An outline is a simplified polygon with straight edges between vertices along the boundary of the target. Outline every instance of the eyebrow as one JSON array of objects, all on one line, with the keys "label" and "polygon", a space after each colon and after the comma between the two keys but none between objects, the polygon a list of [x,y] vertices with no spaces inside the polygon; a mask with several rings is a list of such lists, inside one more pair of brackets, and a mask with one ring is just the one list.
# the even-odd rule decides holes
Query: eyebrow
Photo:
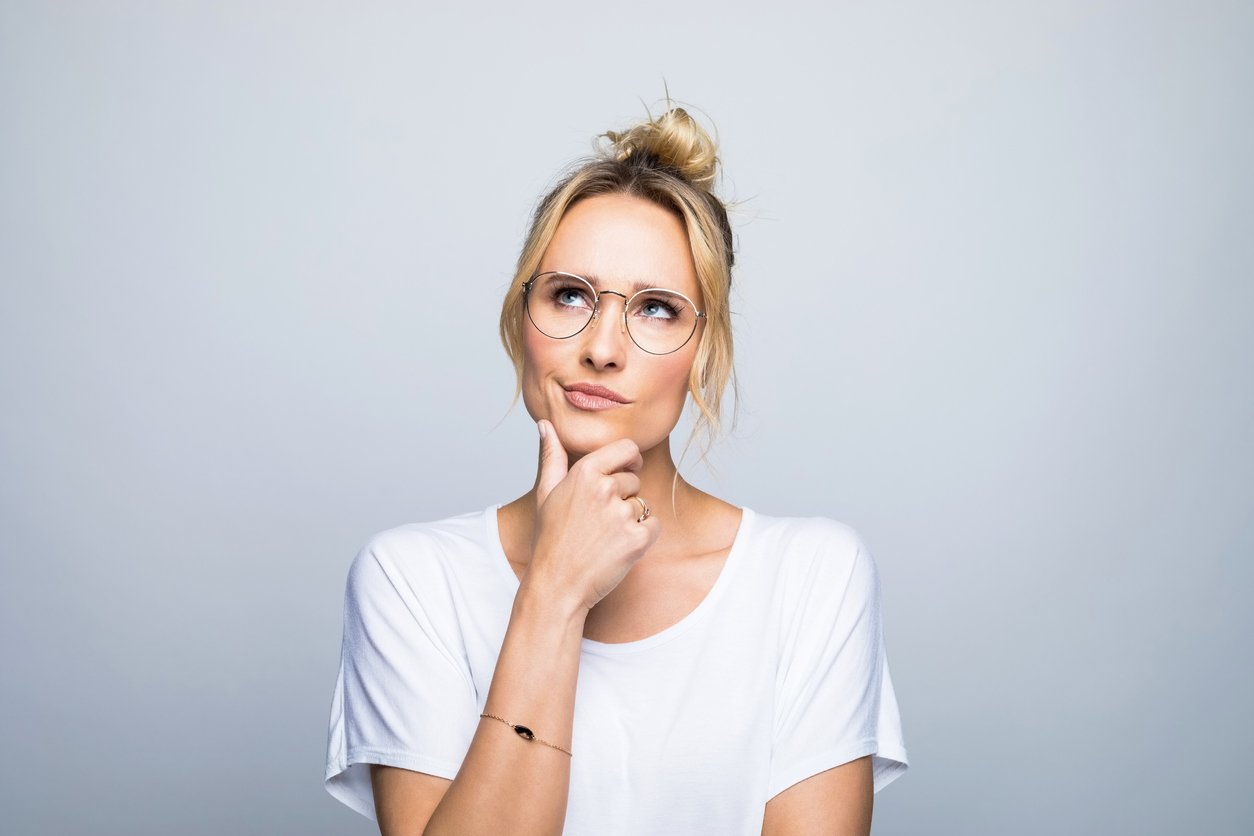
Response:
[{"label": "eyebrow", "polygon": [[[569,272],[570,275],[575,275],[585,279],[598,290],[601,290],[605,284],[602,279],[594,274],[588,273],[581,273],[566,271],[559,272]],[[633,294],[641,290],[652,288],[663,289],[670,289],[660,285],[645,281],[637,281],[629,285],[629,295]]]}]

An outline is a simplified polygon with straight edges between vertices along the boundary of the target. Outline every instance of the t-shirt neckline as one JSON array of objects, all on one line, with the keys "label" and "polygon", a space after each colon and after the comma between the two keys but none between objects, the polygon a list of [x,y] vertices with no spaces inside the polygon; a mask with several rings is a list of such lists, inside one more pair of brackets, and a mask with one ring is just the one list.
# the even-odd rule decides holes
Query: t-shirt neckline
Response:
[{"label": "t-shirt neckline", "polygon": [[[742,518],[723,566],[710,590],[694,609],[674,624],[650,636],[630,642],[608,643],[586,638],[581,639],[583,652],[603,656],[614,656],[642,651],[662,644],[678,636],[703,619],[716,605],[729,583],[752,524],[754,513],[749,507],[741,506]],[[502,505],[494,503],[483,512],[491,560],[515,593],[519,585],[519,580],[506,556],[500,536],[497,512]]]}]

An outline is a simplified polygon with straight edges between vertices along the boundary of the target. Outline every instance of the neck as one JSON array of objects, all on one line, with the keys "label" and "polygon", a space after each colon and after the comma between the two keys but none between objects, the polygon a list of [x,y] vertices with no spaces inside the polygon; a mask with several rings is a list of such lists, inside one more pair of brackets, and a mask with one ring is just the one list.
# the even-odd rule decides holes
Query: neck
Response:
[{"label": "neck", "polygon": [[[678,473],[671,454],[668,437],[654,447],[642,452],[643,465],[637,475],[640,480],[639,496],[647,503],[653,517],[660,519],[663,524],[662,538],[666,538],[667,531],[676,532],[679,528],[676,523],[685,517],[685,510],[692,508],[703,493],[685,481]],[[534,515],[536,504],[536,487],[533,483],[531,490],[510,504],[524,506]],[[582,456],[569,457],[568,466],[573,467]]]},{"label": "neck", "polygon": [[[708,545],[701,548],[696,546],[702,536],[709,536],[709,522],[716,506],[723,504],[678,476],[667,439],[654,448],[642,453],[643,465],[638,474],[641,481],[639,494],[650,507],[651,515],[662,523],[660,535],[643,559],[653,561],[665,559],[669,555],[686,555],[710,549]],[[534,485],[531,490],[504,506],[498,514],[498,522],[507,556],[517,569],[529,565],[536,512],[536,489]]]}]

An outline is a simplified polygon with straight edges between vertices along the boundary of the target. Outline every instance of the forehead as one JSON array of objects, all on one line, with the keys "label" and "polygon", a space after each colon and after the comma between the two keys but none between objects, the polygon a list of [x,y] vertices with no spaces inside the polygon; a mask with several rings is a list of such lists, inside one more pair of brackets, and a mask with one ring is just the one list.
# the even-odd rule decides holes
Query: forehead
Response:
[{"label": "forehead", "polygon": [[696,299],[700,292],[686,230],[682,220],[673,213],[649,201],[633,196],[616,194],[596,196],[579,201],[566,211],[540,263],[539,271],[563,271],[584,277],[598,290],[609,289],[627,293],[650,287],[661,287],[676,290]]}]

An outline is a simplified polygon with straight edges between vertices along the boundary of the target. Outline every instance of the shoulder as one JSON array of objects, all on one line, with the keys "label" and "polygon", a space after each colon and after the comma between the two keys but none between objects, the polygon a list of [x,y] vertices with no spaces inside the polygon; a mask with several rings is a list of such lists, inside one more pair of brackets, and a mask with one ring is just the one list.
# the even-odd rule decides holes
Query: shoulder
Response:
[{"label": "shoulder", "polygon": [[774,552],[780,560],[792,563],[810,563],[816,561],[851,564],[861,552],[870,554],[860,533],[852,525],[824,516],[798,517],[778,516],[755,513],[753,520],[754,532],[758,547]]},{"label": "shoulder", "polygon": [[798,517],[776,516],[757,513],[754,517],[754,540],[761,557],[772,561],[785,587],[795,596],[838,593],[853,584],[866,593],[873,593],[879,581],[873,556],[861,534],[850,524],[823,516]]},{"label": "shoulder", "polygon": [[487,540],[484,516],[486,512],[481,510],[432,521],[404,524],[380,531],[371,536],[357,553],[349,568],[348,585],[350,593],[370,593],[380,587],[390,587],[398,591],[427,587],[431,581],[447,577],[486,548]]}]

